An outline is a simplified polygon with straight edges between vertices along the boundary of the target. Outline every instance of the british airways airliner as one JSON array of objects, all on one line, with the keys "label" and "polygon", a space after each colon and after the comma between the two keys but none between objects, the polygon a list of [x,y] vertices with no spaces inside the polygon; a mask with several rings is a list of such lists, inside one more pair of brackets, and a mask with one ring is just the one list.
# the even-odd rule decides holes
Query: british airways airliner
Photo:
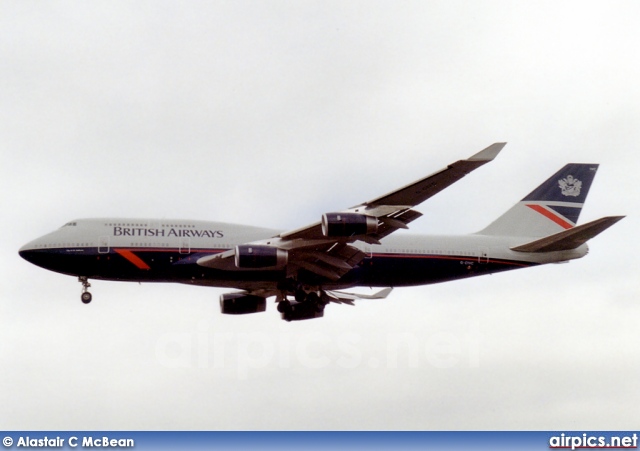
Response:
[{"label": "british airways airliner", "polygon": [[[143,282],[170,282],[217,287],[226,287],[242,290],[221,295],[220,306],[223,314],[246,314],[266,311],[266,298],[274,297],[282,318],[291,321],[322,317],[328,303],[352,303],[358,299],[385,298],[393,287],[429,284],[580,258],[588,253],[586,242],[624,217],[606,217],[581,225],[576,224],[598,167],[594,164],[567,164],[486,228],[468,236],[392,235],[422,215],[413,208],[496,157],[506,143],[496,143],[467,159],[458,161],[435,173],[392,192],[347,209],[323,214],[318,222],[298,229],[286,231],[218,222],[183,220],[123,219],[108,218],[72,220],[57,230],[23,246],[19,252],[24,259],[46,269],[77,277],[82,285],[82,303],[92,302],[89,279]],[[375,294],[362,295],[341,291],[360,286],[384,288]]]}]

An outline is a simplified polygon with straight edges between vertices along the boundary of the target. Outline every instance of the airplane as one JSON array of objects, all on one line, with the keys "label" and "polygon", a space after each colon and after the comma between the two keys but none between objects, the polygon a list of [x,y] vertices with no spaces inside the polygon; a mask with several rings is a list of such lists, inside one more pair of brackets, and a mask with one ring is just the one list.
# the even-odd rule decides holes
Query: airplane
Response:
[{"label": "airplane", "polygon": [[[507,143],[496,143],[464,160],[460,160],[435,173],[394,191],[347,209],[323,214],[319,221],[295,230],[285,231],[219,222],[186,220],[101,218],[72,220],[59,229],[24,245],[18,252],[27,261],[49,270],[77,277],[82,286],[81,301],[86,304],[92,301],[89,279],[142,282],[171,282],[203,286],[234,288],[240,290],[220,295],[221,313],[234,315],[265,312],[267,298],[274,297],[283,320],[294,321],[321,318],[328,303],[353,304],[356,300],[385,298],[392,288],[436,283],[552,263],[565,262],[585,256],[588,252],[587,241],[625,217],[612,215],[578,226],[578,219],[599,164],[567,164],[484,229],[472,234],[458,236],[393,234],[423,215],[413,208],[438,193],[496,157]],[[342,291],[356,287],[383,287],[382,291],[367,295]]]}]

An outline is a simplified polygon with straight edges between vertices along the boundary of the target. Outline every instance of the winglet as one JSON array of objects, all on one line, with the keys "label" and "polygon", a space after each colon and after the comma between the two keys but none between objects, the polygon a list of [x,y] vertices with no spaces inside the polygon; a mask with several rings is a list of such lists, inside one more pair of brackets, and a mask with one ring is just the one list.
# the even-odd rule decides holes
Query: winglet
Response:
[{"label": "winglet", "polygon": [[492,161],[504,147],[508,143],[504,142],[499,142],[493,144],[481,151],[469,158],[468,160],[473,161]]}]

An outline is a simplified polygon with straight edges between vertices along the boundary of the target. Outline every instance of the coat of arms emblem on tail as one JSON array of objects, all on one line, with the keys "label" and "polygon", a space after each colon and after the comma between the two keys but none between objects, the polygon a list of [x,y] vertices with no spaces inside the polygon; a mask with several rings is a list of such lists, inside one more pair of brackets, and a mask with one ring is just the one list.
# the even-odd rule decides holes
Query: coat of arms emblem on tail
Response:
[{"label": "coat of arms emblem on tail", "polygon": [[571,175],[570,175],[558,181],[559,185],[561,189],[562,195],[576,197],[580,195],[581,188],[582,186],[582,182]]}]

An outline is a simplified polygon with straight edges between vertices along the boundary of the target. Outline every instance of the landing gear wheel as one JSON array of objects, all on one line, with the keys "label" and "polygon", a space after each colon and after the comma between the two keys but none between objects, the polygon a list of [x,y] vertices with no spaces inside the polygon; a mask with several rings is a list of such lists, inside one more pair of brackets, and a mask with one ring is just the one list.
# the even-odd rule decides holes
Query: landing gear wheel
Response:
[{"label": "landing gear wheel", "polygon": [[282,313],[286,313],[290,311],[291,311],[291,302],[287,300],[282,300],[284,301],[279,302],[277,308],[278,312]]},{"label": "landing gear wheel", "polygon": [[90,303],[92,299],[92,295],[90,292],[86,291],[87,292],[83,292],[81,296],[81,301],[85,304],[86,304]]},{"label": "landing gear wheel", "polygon": [[307,298],[307,302],[312,305],[315,311],[319,313],[323,312],[325,305],[321,299],[321,298],[316,292],[312,292],[308,294]]},{"label": "landing gear wheel", "polygon": [[318,303],[323,306],[325,306],[329,304],[330,302],[329,297],[324,292],[320,292],[323,293],[319,297]]},{"label": "landing gear wheel", "polygon": [[294,297],[297,302],[303,302],[305,301],[307,297],[307,293],[301,288],[298,289],[297,288],[294,294]]}]

